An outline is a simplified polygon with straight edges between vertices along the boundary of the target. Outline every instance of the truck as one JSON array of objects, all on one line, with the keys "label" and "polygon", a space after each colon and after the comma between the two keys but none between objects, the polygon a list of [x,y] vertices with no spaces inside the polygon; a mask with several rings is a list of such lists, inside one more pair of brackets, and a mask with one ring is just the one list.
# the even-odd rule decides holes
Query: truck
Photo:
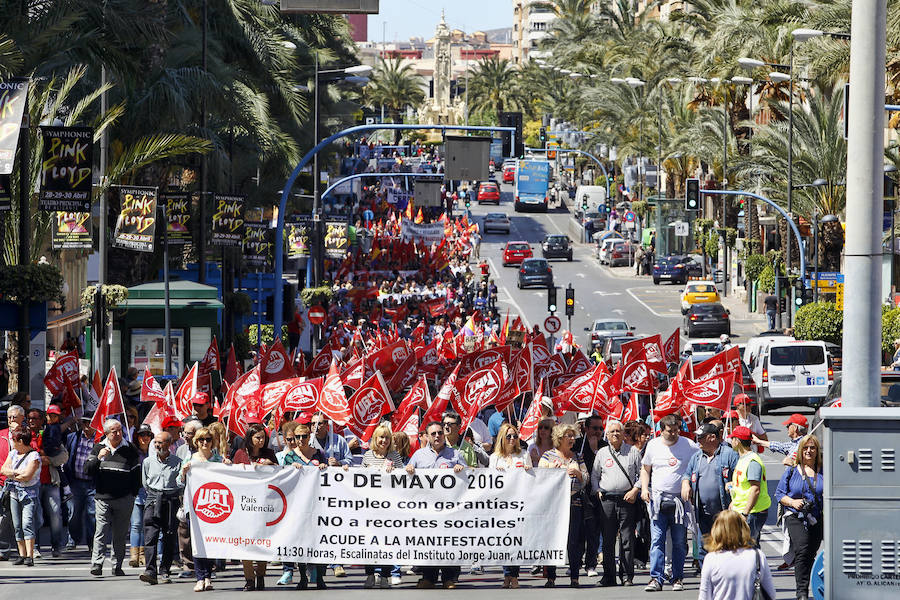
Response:
[{"label": "truck", "polygon": [[551,167],[550,162],[545,160],[520,160],[516,161],[516,171],[514,195],[515,202],[514,207],[516,212],[520,212],[527,208],[532,208],[547,212],[549,201],[549,190]]}]

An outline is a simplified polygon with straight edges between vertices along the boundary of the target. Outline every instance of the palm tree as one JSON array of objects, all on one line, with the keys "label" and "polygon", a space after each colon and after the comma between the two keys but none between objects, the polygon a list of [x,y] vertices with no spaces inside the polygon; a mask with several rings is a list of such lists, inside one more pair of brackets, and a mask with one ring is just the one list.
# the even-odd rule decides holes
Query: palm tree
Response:
[{"label": "palm tree", "polygon": [[[394,123],[402,122],[401,112],[410,106],[419,106],[424,100],[423,86],[424,82],[423,78],[415,71],[410,63],[404,63],[402,58],[398,57],[387,60],[380,59],[371,81],[365,89],[364,94],[368,104],[373,107],[383,105]],[[400,132],[398,129],[395,133],[395,144],[400,140]]]},{"label": "palm tree", "polygon": [[502,112],[512,109],[520,109],[527,104],[521,92],[520,84],[520,73],[510,61],[495,56],[482,59],[470,68],[469,81],[469,102],[472,107],[472,112],[479,112],[496,115],[496,123],[500,124],[500,116]]}]

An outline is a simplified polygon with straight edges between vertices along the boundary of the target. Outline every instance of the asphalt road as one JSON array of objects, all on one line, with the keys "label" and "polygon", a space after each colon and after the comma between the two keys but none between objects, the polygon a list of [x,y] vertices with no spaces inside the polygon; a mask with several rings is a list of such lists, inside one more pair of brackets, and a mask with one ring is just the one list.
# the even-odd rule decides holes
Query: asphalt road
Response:
[{"label": "asphalt road", "polygon": [[[553,260],[555,284],[563,288],[571,282],[576,291],[576,308],[571,327],[582,345],[586,337],[584,330],[595,318],[620,316],[636,327],[636,333],[669,335],[681,322],[679,303],[680,286],[664,285],[654,286],[649,279],[632,277],[598,264],[589,245],[576,243],[574,261]],[[0,599],[20,598],[24,593],[46,598],[118,598],[130,596],[147,599],[188,597],[192,595],[193,580],[183,579],[167,585],[148,586],[137,579],[141,570],[125,567],[127,578],[118,578],[110,576],[108,564],[102,578],[92,578],[86,549],[80,548],[57,559],[40,558],[32,568],[12,566],[10,562],[0,562]],[[542,324],[547,315],[547,291],[542,289],[517,290],[516,269],[501,267],[502,248],[509,239],[529,241],[539,257],[541,239],[547,233],[567,233],[568,210],[557,207],[547,214],[513,212],[510,186],[504,186],[500,211],[508,213],[511,219],[511,235],[491,233],[484,237],[480,253],[491,264],[491,274],[498,282],[501,313],[521,314],[528,325]],[[428,596],[466,596],[474,600],[495,598],[503,578],[499,569],[488,569],[484,575],[463,575],[458,590],[426,592]],[[645,570],[637,573],[634,587],[585,591],[559,587],[552,594],[561,598],[597,596],[612,599],[643,597],[648,574]],[[326,594],[337,598],[360,598],[384,592],[361,589],[365,576],[361,568],[348,568],[348,578],[336,579],[329,574],[326,580],[331,590]],[[773,507],[762,537],[762,545],[773,569],[780,564],[781,532],[774,527],[775,511]],[[243,584],[239,566],[232,566],[215,581],[217,595],[239,592]],[[780,423],[795,409],[783,408],[761,419],[771,439],[786,440],[785,428]],[[762,457],[766,465],[770,494],[774,491],[783,469],[780,456],[767,453]],[[763,318],[733,321],[733,329],[738,342],[764,328]],[[518,595],[536,598],[535,594],[546,596],[542,578],[523,575]],[[695,596],[699,580],[687,568],[686,592],[677,593],[668,588],[655,596],[662,598],[686,598]],[[779,598],[794,598],[793,573],[787,571],[774,573]],[[276,588],[274,584],[280,574],[280,568],[272,567],[268,578],[269,588],[253,597],[271,597],[294,588]],[[401,586],[391,592],[424,595],[414,588],[416,577],[405,575]],[[494,205],[476,206],[470,208],[478,222],[485,213],[499,210]],[[564,296],[560,289],[557,301],[562,308]],[[595,583],[582,576],[582,586]],[[559,583],[568,581],[561,571]],[[563,316],[563,328],[568,328]]]}]

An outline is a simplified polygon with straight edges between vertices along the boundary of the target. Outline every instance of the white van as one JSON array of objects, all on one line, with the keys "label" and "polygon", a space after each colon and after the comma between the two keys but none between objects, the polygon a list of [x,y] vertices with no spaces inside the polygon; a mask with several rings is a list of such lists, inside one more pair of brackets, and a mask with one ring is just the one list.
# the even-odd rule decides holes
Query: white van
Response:
[{"label": "white van", "polygon": [[591,186],[579,185],[576,190],[574,205],[577,210],[580,211],[585,202],[585,197],[587,197],[588,212],[597,212],[597,207],[606,203],[606,190],[605,186]]},{"label": "white van", "polygon": [[752,378],[757,388],[757,394],[760,413],[765,415],[772,405],[787,405],[818,406],[826,395],[833,380],[833,373],[825,343],[821,341],[808,341],[773,339],[762,348],[753,362]]}]

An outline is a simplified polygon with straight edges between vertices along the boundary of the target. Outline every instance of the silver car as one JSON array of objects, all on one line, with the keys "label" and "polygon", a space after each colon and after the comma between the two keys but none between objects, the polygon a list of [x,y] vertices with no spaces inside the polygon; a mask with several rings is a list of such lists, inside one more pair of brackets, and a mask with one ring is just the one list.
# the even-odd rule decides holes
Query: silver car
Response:
[{"label": "silver car", "polygon": [[503,213],[488,213],[484,218],[483,227],[483,231],[485,234],[492,230],[510,234],[510,221],[507,215]]}]

